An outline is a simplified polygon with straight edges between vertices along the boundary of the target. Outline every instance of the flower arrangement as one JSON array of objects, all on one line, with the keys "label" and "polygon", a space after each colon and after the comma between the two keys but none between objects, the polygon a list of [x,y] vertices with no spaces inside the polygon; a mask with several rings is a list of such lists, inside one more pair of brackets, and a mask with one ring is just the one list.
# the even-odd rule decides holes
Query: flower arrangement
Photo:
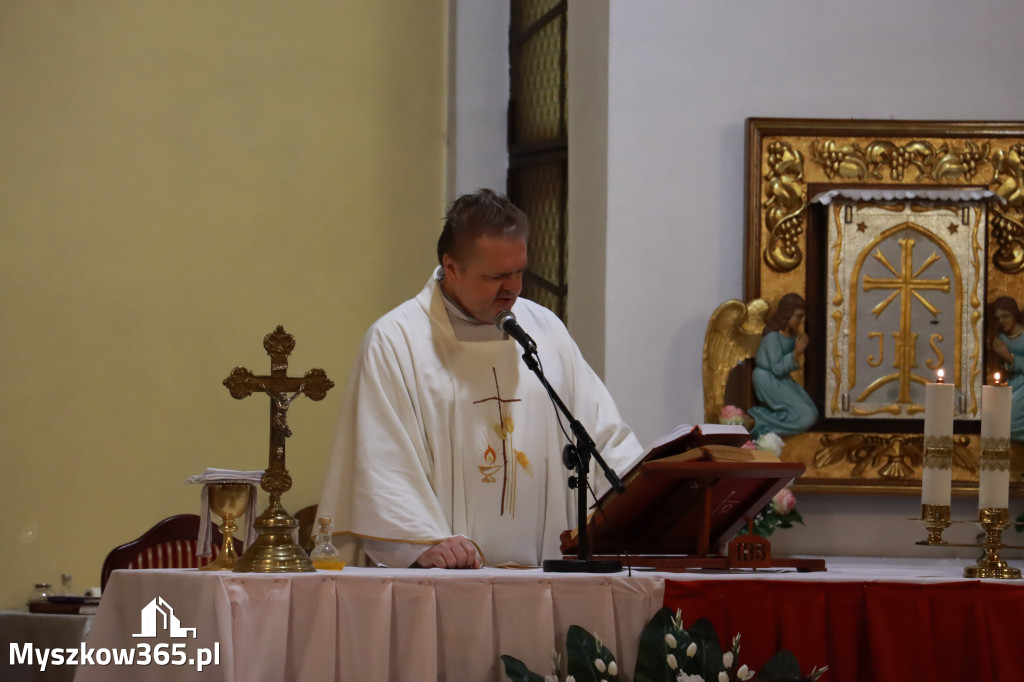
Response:
[{"label": "flower arrangement", "polygon": [[[792,528],[794,523],[805,525],[801,515],[796,509],[796,499],[790,488],[786,487],[781,490],[773,497],[771,501],[756,514],[753,520],[753,533],[762,537],[769,537],[779,528]],[[740,534],[747,533],[747,528],[740,530]]]},{"label": "flower arrangement", "polygon": [[[777,493],[769,503],[757,513],[754,519],[753,530],[754,534],[764,537],[769,537],[779,528],[792,528],[795,522],[805,526],[802,516],[796,510],[796,499],[791,490],[787,487]],[[775,457],[780,457],[785,443],[777,433],[768,432],[761,435],[755,441],[750,441],[742,446],[774,453]],[[746,425],[751,421],[742,409],[733,405],[725,405],[719,414],[719,422],[723,424]],[[748,532],[744,528],[740,534]]]},{"label": "flower arrangement", "polygon": [[757,449],[772,452],[776,457],[780,457],[784,446],[782,438],[775,433],[771,432],[767,432],[758,437],[755,442]]},{"label": "flower arrangement", "polygon": [[[778,651],[757,673],[745,664],[739,666],[740,634],[735,635],[728,650],[723,652],[713,625],[705,619],[697,620],[689,629],[685,630],[680,611],[661,608],[641,632],[634,682],[746,682],[758,675],[761,682],[815,682],[829,669],[816,667],[805,677],[794,655],[786,650]],[[619,679],[618,666],[612,654],[597,637],[575,624],[569,628],[566,644],[568,674],[561,679],[561,659],[556,654],[553,660],[553,672],[545,677],[531,671],[521,661],[508,655],[501,655],[506,675],[513,682],[611,682]]]},{"label": "flower arrangement", "polygon": [[730,425],[743,425],[745,413],[742,409],[733,405],[725,405],[722,410],[719,417],[719,423]]}]

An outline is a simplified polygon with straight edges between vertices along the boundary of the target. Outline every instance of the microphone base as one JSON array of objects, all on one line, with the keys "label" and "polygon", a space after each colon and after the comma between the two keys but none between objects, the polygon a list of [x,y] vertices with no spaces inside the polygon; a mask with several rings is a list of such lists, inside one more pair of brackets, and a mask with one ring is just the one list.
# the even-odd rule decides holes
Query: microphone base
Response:
[{"label": "microphone base", "polygon": [[623,567],[621,562],[617,560],[604,560],[598,561],[590,560],[568,559],[563,559],[559,560],[547,560],[543,561],[542,566],[544,572],[548,572],[569,573],[573,572],[584,573],[614,573],[622,571]]}]

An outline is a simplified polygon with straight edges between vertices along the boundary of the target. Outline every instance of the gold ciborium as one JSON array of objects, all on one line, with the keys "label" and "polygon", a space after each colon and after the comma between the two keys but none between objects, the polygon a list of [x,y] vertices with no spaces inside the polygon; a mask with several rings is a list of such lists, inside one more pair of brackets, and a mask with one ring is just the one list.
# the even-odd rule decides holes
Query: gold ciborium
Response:
[{"label": "gold ciborium", "polygon": [[233,535],[237,528],[235,520],[245,513],[253,487],[250,483],[217,483],[209,484],[208,496],[210,512],[221,518],[222,522],[220,528],[223,538],[223,544],[219,555],[215,561],[199,570],[232,570],[235,566],[238,556],[234,546]]}]

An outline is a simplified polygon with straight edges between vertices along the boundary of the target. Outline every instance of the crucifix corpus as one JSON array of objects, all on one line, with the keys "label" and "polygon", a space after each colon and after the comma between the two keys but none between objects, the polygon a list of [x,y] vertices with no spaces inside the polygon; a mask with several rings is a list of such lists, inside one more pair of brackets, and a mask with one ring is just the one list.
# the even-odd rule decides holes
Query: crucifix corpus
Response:
[{"label": "crucifix corpus", "polygon": [[292,402],[302,394],[315,401],[322,400],[334,385],[321,368],[310,369],[303,377],[287,377],[288,357],[295,348],[295,339],[279,325],[275,331],[265,336],[263,345],[271,360],[271,373],[266,376],[257,376],[244,367],[236,367],[223,382],[235,399],[242,399],[256,392],[266,393],[270,398],[270,441],[269,464],[261,479],[261,487],[270,494],[270,505],[253,523],[258,535],[257,539],[236,562],[234,572],[311,572],[315,570],[304,550],[294,541],[293,534],[299,524],[281,505],[281,494],[291,488],[292,480],[285,466],[285,442],[292,434],[287,422],[287,412]]}]

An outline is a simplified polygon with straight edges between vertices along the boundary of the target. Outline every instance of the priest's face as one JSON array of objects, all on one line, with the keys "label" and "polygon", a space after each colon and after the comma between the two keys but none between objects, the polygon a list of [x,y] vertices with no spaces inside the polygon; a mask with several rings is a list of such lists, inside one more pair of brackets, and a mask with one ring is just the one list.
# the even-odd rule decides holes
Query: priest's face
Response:
[{"label": "priest's face", "polygon": [[467,313],[479,322],[492,324],[498,313],[511,309],[521,292],[523,275],[527,265],[527,241],[520,236],[496,236],[482,234],[458,262],[447,253],[443,257],[444,278],[441,283],[447,295]]}]

